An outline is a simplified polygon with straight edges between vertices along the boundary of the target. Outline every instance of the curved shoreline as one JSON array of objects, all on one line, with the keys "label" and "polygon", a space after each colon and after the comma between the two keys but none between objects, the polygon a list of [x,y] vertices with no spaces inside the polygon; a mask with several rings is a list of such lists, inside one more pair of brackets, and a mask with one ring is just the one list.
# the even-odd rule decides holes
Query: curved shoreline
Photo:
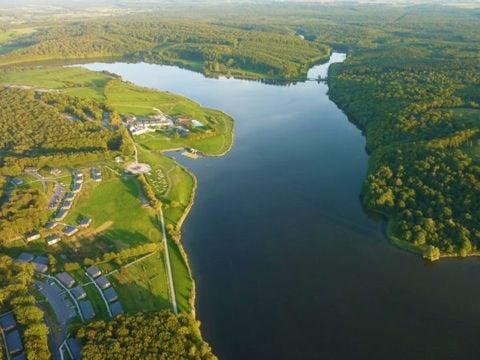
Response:
[{"label": "curved shoreline", "polygon": [[[187,267],[192,284],[192,291],[189,301],[192,316],[196,319],[196,287],[195,278],[192,271],[188,255],[182,243],[182,238],[180,234],[180,238],[178,242],[172,241],[178,248]],[[178,166],[190,176],[193,178],[193,186],[189,203],[183,212],[176,224],[176,228],[181,232],[182,226],[190,213],[195,203],[198,187],[198,178],[188,168],[175,161]],[[234,126],[232,126],[231,137],[232,137],[228,148],[221,153],[215,154],[204,154],[208,157],[221,157],[226,155],[233,148],[235,137]],[[168,149],[160,151],[162,154],[166,152],[178,150],[182,148],[176,148],[174,149]],[[234,118],[225,112],[220,111],[232,120],[232,125],[234,124]]]}]

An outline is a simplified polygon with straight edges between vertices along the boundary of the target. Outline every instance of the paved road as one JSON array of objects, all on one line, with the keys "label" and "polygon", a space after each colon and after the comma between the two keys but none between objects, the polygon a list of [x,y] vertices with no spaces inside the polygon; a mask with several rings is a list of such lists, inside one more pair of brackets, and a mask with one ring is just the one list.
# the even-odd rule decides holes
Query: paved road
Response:
[{"label": "paved road", "polygon": [[160,206],[159,212],[159,216],[163,235],[163,239],[165,259],[169,281],[169,287],[170,291],[173,310],[174,314],[178,314],[178,309],[177,305],[173,279],[171,265],[169,255],[169,251],[165,227],[165,223],[162,209]]},{"label": "paved road", "polygon": [[48,283],[48,281],[43,282],[39,281],[35,281],[36,286],[45,298],[55,313],[57,321],[60,325],[65,325],[69,323],[76,315],[75,309],[73,305],[70,300],[64,298],[63,291],[58,285]]},{"label": "paved road", "polygon": [[54,283],[61,287],[74,303],[78,313],[82,322],[85,322],[85,320],[79,306],[78,302],[69,289],[68,289],[55,277],[45,274],[38,274],[40,275],[54,281]]}]

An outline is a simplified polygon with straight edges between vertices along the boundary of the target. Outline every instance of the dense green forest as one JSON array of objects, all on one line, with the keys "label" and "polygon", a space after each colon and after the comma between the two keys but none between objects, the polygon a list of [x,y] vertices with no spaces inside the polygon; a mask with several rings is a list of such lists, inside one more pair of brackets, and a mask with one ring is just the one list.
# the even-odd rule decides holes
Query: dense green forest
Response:
[{"label": "dense green forest", "polygon": [[39,60],[58,59],[76,59],[102,57],[121,57],[133,61],[164,62],[177,64],[203,71],[208,74],[228,73],[243,76],[251,76],[280,77],[291,78],[304,77],[309,67],[314,63],[326,60],[330,51],[328,47],[319,43],[306,41],[293,34],[280,34],[262,31],[251,31],[211,24],[186,21],[160,21],[151,18],[82,22],[58,26],[43,28],[29,35],[28,42],[32,44],[0,57],[0,62],[5,64]]},{"label": "dense green forest", "polygon": [[11,310],[20,326],[26,356],[28,360],[46,360],[51,358],[48,346],[48,329],[44,321],[44,314],[36,304],[36,299],[27,292],[33,280],[33,266],[14,262],[12,258],[2,255],[0,258],[0,308],[3,313]]},{"label": "dense green forest", "polygon": [[103,156],[107,153],[123,151],[127,140],[124,132],[107,129],[100,124],[100,120],[103,113],[101,106],[91,101],[81,100],[60,94],[50,93],[39,94],[33,90],[14,88],[1,88],[0,93],[0,160],[2,164],[1,173],[5,175],[17,175],[25,165],[39,165],[51,161],[51,165],[55,165],[71,163],[73,157],[81,161],[82,156],[88,161]]},{"label": "dense green forest", "polygon": [[367,140],[367,149],[371,155],[369,172],[363,190],[363,200],[367,208],[387,215],[391,221],[390,234],[393,240],[402,240],[414,246],[410,249],[422,251],[427,258],[436,259],[440,253],[465,256],[478,250],[480,245],[480,212],[480,168],[477,155],[479,146],[480,112],[480,45],[461,41],[457,42],[404,43],[400,45],[386,45],[373,49],[358,50],[345,63],[336,65],[332,70],[333,76],[330,86],[330,94],[350,116],[365,132]]},{"label": "dense green forest", "polygon": [[0,244],[8,243],[10,240],[43,226],[47,219],[47,199],[45,194],[36,189],[24,188],[16,188],[11,191],[6,200],[1,203],[0,210]]},{"label": "dense green forest", "polygon": [[202,340],[199,330],[198,323],[186,314],[175,315],[169,311],[161,311],[161,312],[142,314],[122,315],[108,322],[99,321],[91,323],[79,330],[77,336],[84,344],[82,358],[91,360],[116,359],[163,359],[167,360],[180,359],[216,359],[207,343]]}]

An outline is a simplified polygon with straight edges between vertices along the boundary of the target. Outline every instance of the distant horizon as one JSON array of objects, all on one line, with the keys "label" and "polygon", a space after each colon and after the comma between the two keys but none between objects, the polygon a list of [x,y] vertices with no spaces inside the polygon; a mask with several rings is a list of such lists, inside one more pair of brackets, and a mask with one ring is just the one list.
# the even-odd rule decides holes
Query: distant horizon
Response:
[{"label": "distant horizon", "polygon": [[476,6],[480,7],[480,2],[475,0],[465,0],[461,1],[447,0],[17,0],[13,4],[11,0],[0,0],[0,6],[7,6],[11,7],[44,5],[57,6],[71,5],[76,6],[82,5],[87,6],[135,6],[163,4],[194,4],[203,5],[223,3],[234,4],[263,4],[276,2],[291,3],[307,3],[330,4],[353,4],[366,5],[371,4],[394,5],[435,5],[466,6]]}]

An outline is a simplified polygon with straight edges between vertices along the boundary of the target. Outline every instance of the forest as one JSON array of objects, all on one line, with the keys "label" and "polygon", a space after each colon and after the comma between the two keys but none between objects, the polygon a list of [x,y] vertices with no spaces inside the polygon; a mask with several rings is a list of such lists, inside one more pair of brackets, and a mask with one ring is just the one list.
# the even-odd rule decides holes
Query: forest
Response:
[{"label": "forest", "polygon": [[368,209],[384,214],[390,219],[389,234],[394,242],[404,247],[423,253],[426,258],[434,261],[441,255],[456,255],[465,256],[478,253],[480,245],[480,212],[480,168],[476,154],[479,148],[480,92],[479,59],[480,47],[478,43],[461,41],[452,43],[434,42],[419,45],[418,42],[387,45],[373,49],[358,50],[344,64],[338,64],[332,69],[333,79],[330,84],[330,95],[348,113],[350,117],[365,133],[367,141],[367,150],[370,154],[369,171],[362,192],[363,202]]},{"label": "forest", "polygon": [[100,158],[107,153],[123,152],[128,134],[118,130],[103,127],[100,122],[104,110],[101,105],[89,100],[80,100],[66,95],[51,93],[39,93],[29,89],[10,88],[7,87],[0,89],[0,161],[2,162],[1,175],[18,175],[24,166],[35,166],[50,161],[50,165],[71,164],[72,156],[81,161],[82,157],[90,161],[94,158]]},{"label": "forest", "polygon": [[107,322],[103,321],[92,322],[79,329],[77,336],[84,344],[82,355],[84,359],[94,360],[113,359],[162,359],[166,360],[185,359],[216,359],[207,343],[202,340],[197,322],[186,314],[175,315],[169,311],[142,313],[119,316]]},{"label": "forest", "polygon": [[160,21],[149,17],[137,19],[126,19],[111,21],[98,21],[82,22],[44,28],[28,36],[28,44],[34,44],[19,49],[0,57],[0,64],[18,63],[28,61],[59,59],[76,59],[110,57],[119,57],[132,61],[163,62],[176,64],[197,70],[201,70],[210,75],[227,73],[245,77],[296,78],[305,77],[309,67],[313,64],[328,59],[330,48],[320,43],[304,41],[293,33],[287,34],[277,34],[273,32],[257,31],[249,31],[212,24],[174,20]]},{"label": "forest", "polygon": [[2,255],[0,258],[0,307],[2,314],[8,311],[12,311],[17,321],[20,325],[25,352],[27,359],[32,360],[46,360],[52,358],[48,346],[48,328],[44,322],[44,314],[36,304],[36,300],[28,291],[33,281],[33,266],[14,262],[12,258]]}]

